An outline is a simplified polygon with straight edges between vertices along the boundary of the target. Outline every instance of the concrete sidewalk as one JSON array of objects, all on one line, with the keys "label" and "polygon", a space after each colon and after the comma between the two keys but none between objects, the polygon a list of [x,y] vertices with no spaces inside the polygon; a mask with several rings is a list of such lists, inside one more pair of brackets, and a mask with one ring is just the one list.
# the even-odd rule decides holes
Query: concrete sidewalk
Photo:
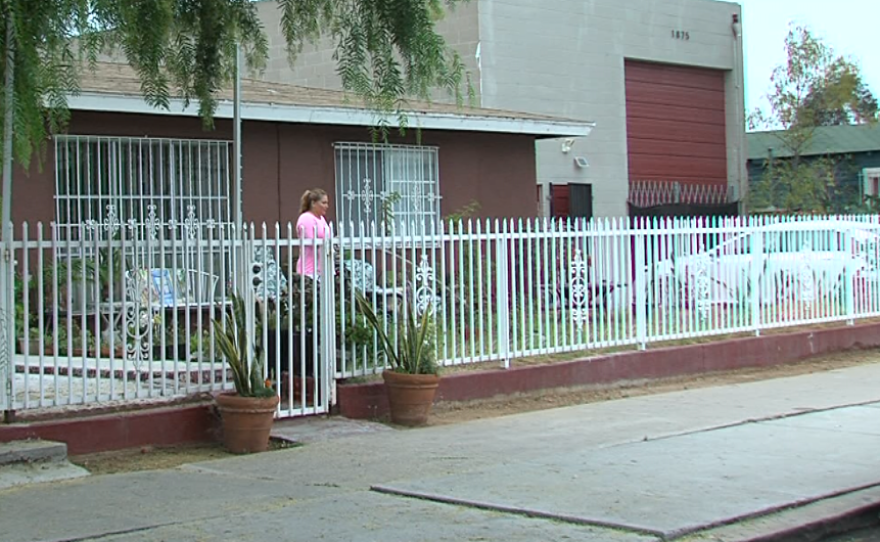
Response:
[{"label": "concrete sidewalk", "polygon": [[333,419],[322,436],[320,421],[279,424],[275,431],[308,437],[309,442],[301,448],[190,465],[172,470],[102,476],[0,492],[0,541],[16,542],[68,540],[157,541],[268,541],[321,539],[363,541],[470,540],[492,541],[575,540],[659,540],[695,534],[716,540],[741,540],[790,526],[799,512],[806,521],[880,502],[878,454],[880,443],[880,363],[812,375],[628,399],[417,430],[374,430],[359,422],[346,437],[346,426]]}]

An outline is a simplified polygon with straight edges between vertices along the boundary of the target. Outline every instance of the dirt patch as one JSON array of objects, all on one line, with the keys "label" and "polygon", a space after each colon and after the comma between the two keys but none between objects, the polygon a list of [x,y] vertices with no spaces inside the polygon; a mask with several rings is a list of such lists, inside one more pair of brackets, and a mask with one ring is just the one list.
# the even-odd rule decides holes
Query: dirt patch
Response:
[{"label": "dirt patch", "polygon": [[791,364],[760,368],[752,368],[697,375],[691,375],[644,381],[627,381],[612,385],[590,386],[544,390],[522,394],[470,401],[437,403],[434,407],[431,419],[431,425],[444,425],[479,419],[532,411],[685,390],[780,378],[880,362],[880,350],[866,350],[825,356]]},{"label": "dirt patch", "polygon": [[[235,456],[223,448],[218,442],[167,447],[146,447],[74,456],[69,457],[71,462],[84,468],[94,475],[98,475],[173,468],[186,464]],[[293,443],[271,440],[269,451],[278,450],[297,446]]]},{"label": "dirt patch", "polygon": [[[692,389],[734,384],[800,375],[880,362],[880,350],[865,350],[826,356],[786,365],[678,377],[646,381],[628,381],[613,385],[591,386],[545,390],[496,398],[463,402],[447,402],[435,404],[430,425],[445,425],[480,419],[554,408]],[[85,468],[94,474],[100,474],[174,468],[185,464],[233,456],[218,444],[200,444],[174,447],[148,447],[76,456],[71,457],[71,461]],[[296,444],[272,440],[270,450],[288,448]]]}]

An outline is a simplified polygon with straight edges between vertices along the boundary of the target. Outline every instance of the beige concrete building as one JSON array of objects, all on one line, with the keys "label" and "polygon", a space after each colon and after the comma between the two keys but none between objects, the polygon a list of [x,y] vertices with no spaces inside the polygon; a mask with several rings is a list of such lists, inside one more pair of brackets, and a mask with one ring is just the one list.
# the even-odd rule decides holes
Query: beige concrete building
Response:
[{"label": "beige concrete building", "polygon": [[[624,216],[636,187],[655,186],[665,193],[660,202],[686,201],[700,194],[726,192],[734,199],[741,197],[746,186],[741,9],[738,4],[708,0],[472,0],[448,14],[438,27],[449,43],[467,62],[479,106],[558,116],[597,123],[590,137],[578,140],[544,140],[537,143],[539,197],[544,213],[607,216]],[[264,77],[269,80],[325,88],[339,88],[331,41],[326,40],[305,49],[292,68],[287,60],[275,1],[264,1],[258,5],[270,37],[271,57]],[[656,194],[647,199],[657,202]]]}]

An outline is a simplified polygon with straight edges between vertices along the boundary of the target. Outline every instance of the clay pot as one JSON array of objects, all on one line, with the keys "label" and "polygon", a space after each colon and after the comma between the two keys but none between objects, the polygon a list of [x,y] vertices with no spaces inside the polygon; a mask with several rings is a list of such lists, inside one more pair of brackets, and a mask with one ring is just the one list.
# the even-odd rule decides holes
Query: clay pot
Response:
[{"label": "clay pot", "polygon": [[387,370],[382,373],[386,391],[388,397],[392,422],[398,424],[408,426],[417,426],[426,424],[440,379],[439,375],[420,375],[406,374]]},{"label": "clay pot", "polygon": [[216,402],[221,413],[224,445],[231,453],[246,453],[261,452],[267,449],[275,412],[279,401],[279,397],[242,397],[234,393],[225,393],[216,396]]}]

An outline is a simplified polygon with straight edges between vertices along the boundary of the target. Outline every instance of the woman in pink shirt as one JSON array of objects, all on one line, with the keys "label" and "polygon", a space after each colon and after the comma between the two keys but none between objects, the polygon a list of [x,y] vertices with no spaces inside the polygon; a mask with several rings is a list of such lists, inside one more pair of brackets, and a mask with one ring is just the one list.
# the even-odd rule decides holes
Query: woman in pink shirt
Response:
[{"label": "woman in pink shirt", "polygon": [[[324,239],[330,237],[330,230],[325,218],[326,213],[329,206],[329,199],[327,193],[321,189],[306,190],[301,199],[301,214],[297,221],[296,228],[298,239],[310,239],[317,238]],[[306,244],[300,249],[300,256],[296,265],[296,272],[316,279],[321,272],[321,262],[316,259],[316,247]]]}]

